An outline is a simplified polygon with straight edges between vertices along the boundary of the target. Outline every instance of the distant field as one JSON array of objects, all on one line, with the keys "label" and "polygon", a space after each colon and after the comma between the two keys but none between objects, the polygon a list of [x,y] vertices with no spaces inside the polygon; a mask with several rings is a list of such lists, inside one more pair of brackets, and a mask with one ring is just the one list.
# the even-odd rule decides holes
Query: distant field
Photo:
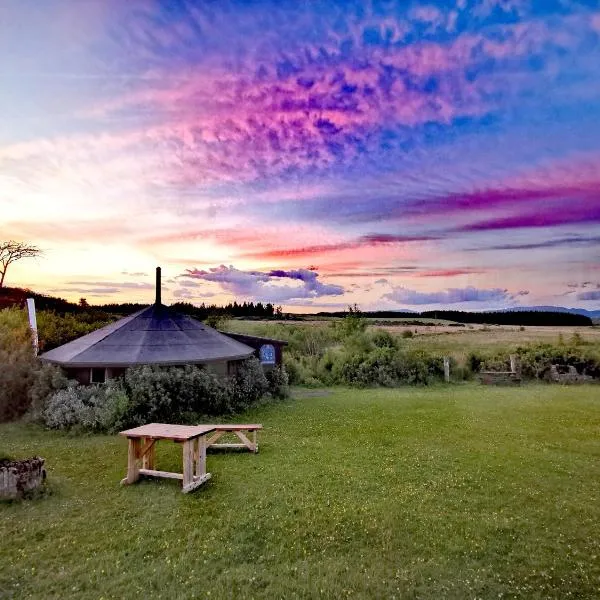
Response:
[{"label": "distant field", "polygon": [[[46,458],[51,494],[35,501],[0,505],[0,598],[108,598],[308,599],[313,598],[529,599],[598,598],[600,587],[600,439],[600,405],[596,388],[535,385],[506,389],[469,384],[388,390],[339,389],[307,394],[297,400],[255,409],[238,417],[238,422],[263,422],[260,454],[222,453],[207,456],[213,479],[194,494],[182,495],[173,480],[145,481],[130,487],[118,486],[126,466],[126,441],[118,436],[72,436],[20,424],[0,424],[0,451],[18,458],[38,454]],[[181,466],[180,447],[164,443],[158,450],[159,466],[173,471]]]},{"label": "distant field", "polygon": [[[505,351],[509,353],[520,345],[539,342],[548,343],[559,343],[560,339],[567,344],[577,333],[585,343],[600,349],[600,327],[581,327],[505,326],[470,324],[458,325],[448,321],[430,320],[432,325],[406,325],[406,319],[383,321],[377,320],[376,324],[369,324],[372,328],[385,330],[400,337],[410,332],[414,337],[402,338],[402,343],[411,348],[422,348],[454,357],[461,365],[469,352]],[[278,327],[280,332],[296,327],[326,328],[331,326],[332,320],[307,320],[300,321],[255,321],[233,320],[227,324],[230,331],[260,335],[277,335]]]}]

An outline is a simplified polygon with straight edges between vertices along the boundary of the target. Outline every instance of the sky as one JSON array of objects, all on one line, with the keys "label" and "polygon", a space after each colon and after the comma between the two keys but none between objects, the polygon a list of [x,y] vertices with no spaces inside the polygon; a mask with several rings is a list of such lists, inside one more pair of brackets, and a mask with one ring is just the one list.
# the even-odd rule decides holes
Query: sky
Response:
[{"label": "sky", "polygon": [[43,257],[17,262],[9,269],[5,283],[88,303],[153,301],[154,267],[163,267],[163,302],[226,303],[234,300],[270,302],[296,312],[339,310],[354,303],[364,310],[496,309],[522,305],[600,306],[600,0],[303,1],[83,0],[3,0],[0,9],[0,240],[19,239],[43,248]]}]

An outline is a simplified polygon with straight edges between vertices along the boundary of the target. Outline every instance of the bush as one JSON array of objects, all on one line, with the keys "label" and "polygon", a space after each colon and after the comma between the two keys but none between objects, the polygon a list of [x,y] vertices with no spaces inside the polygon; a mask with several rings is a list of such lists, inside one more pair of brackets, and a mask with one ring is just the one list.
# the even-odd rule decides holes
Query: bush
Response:
[{"label": "bush", "polygon": [[29,391],[35,372],[39,366],[39,362],[34,355],[30,333],[25,312],[18,308],[0,310],[0,422],[12,420],[20,417],[28,410],[30,402]]},{"label": "bush", "polygon": [[[88,431],[115,431],[137,426],[150,422],[195,423],[210,415],[230,414],[244,409],[258,402],[270,386],[258,359],[252,358],[241,363],[233,378],[223,378],[206,369],[190,365],[179,367],[141,366],[128,369],[122,380],[110,380],[104,385],[81,386],[72,383],[67,387],[54,393],[42,411],[42,420],[49,428],[66,429],[80,429]],[[272,382],[273,395],[283,395],[287,387],[287,376],[284,370],[277,369]]]},{"label": "bush", "polygon": [[268,389],[268,382],[260,362],[257,358],[252,357],[240,363],[231,381],[232,405],[232,412],[242,410],[247,408],[261,399]]},{"label": "bush", "polygon": [[30,408],[30,416],[35,421],[40,420],[50,398],[58,391],[68,387],[68,381],[61,368],[55,365],[47,363],[42,363],[34,373],[29,390]]},{"label": "bush", "polygon": [[600,354],[581,346],[569,346],[565,345],[555,346],[548,344],[536,344],[529,346],[516,348],[521,368],[522,377],[542,379],[546,378],[553,364],[569,365],[575,367],[580,374],[585,373],[595,378],[600,378]]},{"label": "bush", "polygon": [[374,332],[371,338],[374,346],[380,348],[391,348],[395,349],[398,348],[398,343],[397,338],[385,330],[378,330]]},{"label": "bush", "polygon": [[277,366],[265,373],[267,379],[269,392],[273,398],[283,399],[289,397],[289,383],[288,374],[284,366]]},{"label": "bush", "polygon": [[231,383],[208,370],[191,365],[180,367],[164,367],[147,365],[127,369],[124,379],[124,387],[128,400],[127,408],[120,417],[121,426],[129,427],[155,421],[179,423],[188,422],[199,419],[201,415],[213,415],[233,412]]},{"label": "bush", "polygon": [[48,401],[47,405],[42,414],[42,418],[45,425],[54,429],[79,429],[93,432],[110,431],[115,429],[116,425],[120,425],[119,418],[127,404],[127,397],[119,381],[111,381],[104,385],[94,385],[88,386],[72,385],[55,393]]},{"label": "bush", "polygon": [[75,314],[67,313],[69,314],[59,315],[52,311],[43,310],[37,312],[37,319],[40,347],[40,352],[47,351],[69,342],[81,336],[96,330],[114,321],[114,317],[102,312],[87,312]]}]

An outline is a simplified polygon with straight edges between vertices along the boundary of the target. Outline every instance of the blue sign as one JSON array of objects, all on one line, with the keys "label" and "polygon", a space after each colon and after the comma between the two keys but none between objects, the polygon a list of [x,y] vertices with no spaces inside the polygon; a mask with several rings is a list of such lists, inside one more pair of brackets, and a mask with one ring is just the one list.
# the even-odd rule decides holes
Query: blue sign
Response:
[{"label": "blue sign", "polygon": [[273,345],[269,344],[264,344],[266,345],[261,346],[259,352],[260,360],[262,364],[275,364],[275,349]]}]

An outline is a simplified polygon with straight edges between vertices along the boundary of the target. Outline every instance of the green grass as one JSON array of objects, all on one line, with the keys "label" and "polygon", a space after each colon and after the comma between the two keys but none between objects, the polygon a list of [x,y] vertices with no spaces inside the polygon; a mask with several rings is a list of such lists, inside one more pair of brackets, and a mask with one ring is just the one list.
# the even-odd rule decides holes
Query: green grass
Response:
[{"label": "green grass", "polygon": [[[197,492],[183,496],[174,481],[145,481],[130,487],[118,487],[125,470],[126,443],[117,436],[74,437],[19,424],[0,426],[0,451],[16,457],[45,456],[51,493],[37,500],[0,504],[0,597],[5,598],[410,598],[592,598],[600,596],[600,388],[533,386],[513,389],[466,386],[361,391],[337,389],[324,397],[308,397],[256,410],[238,419],[264,423],[260,454],[209,454],[208,465],[214,479]],[[178,469],[178,446],[164,442],[158,453],[159,468]]]}]

